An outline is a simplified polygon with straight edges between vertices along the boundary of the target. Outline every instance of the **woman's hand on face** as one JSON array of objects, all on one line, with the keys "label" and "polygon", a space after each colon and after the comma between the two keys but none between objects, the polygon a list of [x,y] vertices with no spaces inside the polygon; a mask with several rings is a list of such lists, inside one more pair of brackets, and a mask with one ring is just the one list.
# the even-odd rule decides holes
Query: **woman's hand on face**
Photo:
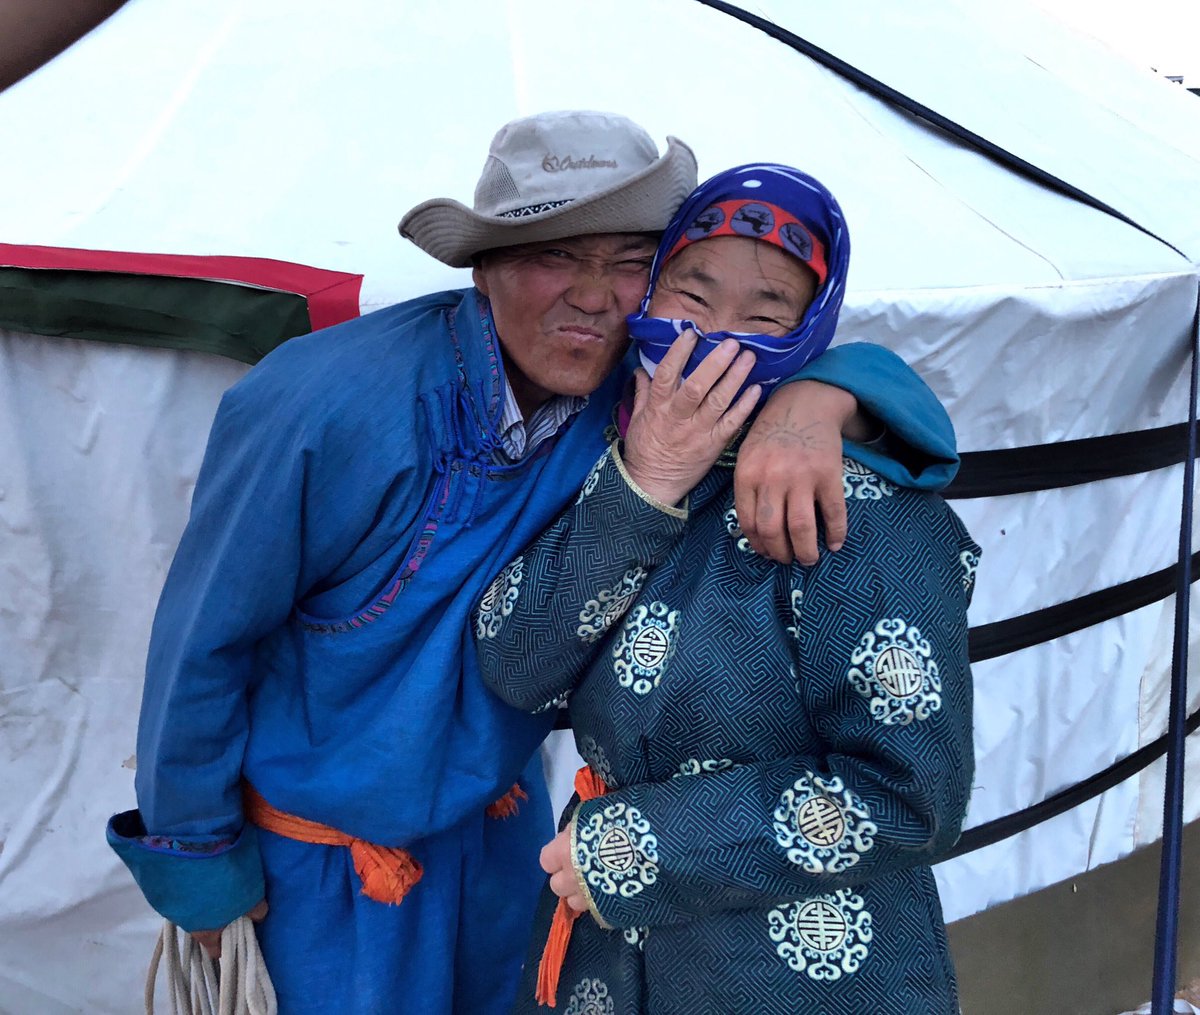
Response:
[{"label": "woman's hand on face", "polygon": [[549,885],[556,895],[565,900],[570,908],[577,912],[585,912],[588,906],[570,857],[570,832],[566,828],[541,850],[540,864],[549,876]]},{"label": "woman's hand on face", "polygon": [[629,476],[646,494],[668,505],[676,505],[703,477],[751,414],[761,395],[760,385],[753,385],[737,396],[755,362],[754,354],[727,338],[708,354],[687,379],[681,375],[699,339],[690,329],[679,336],[658,365],[653,380],[641,369],[635,376],[635,402],[624,444],[623,459]]}]

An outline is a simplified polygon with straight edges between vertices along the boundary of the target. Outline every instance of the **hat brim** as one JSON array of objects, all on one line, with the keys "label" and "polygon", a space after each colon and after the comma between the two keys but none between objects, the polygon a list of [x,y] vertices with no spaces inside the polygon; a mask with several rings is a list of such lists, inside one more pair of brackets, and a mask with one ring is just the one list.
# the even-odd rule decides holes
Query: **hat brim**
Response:
[{"label": "hat brim", "polygon": [[663,232],[679,205],[698,184],[695,156],[687,144],[668,136],[666,152],[639,173],[608,189],[539,214],[507,219],[484,215],[448,197],[428,200],[412,208],[398,224],[399,232],[433,257],[452,267],[470,267],[474,255],[490,249],[598,233]]}]

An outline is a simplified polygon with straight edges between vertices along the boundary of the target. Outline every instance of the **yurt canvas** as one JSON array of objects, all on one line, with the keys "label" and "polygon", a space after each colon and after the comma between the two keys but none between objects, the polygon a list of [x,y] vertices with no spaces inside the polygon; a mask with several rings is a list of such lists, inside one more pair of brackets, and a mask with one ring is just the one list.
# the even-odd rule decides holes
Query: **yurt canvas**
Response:
[{"label": "yurt canvas", "polygon": [[[905,356],[942,398],[956,426],[965,466],[949,496],[985,552],[971,614],[978,772],[967,826],[980,829],[1066,791],[1161,738],[1166,726],[1191,339],[1200,279],[1200,103],[1183,89],[1135,69],[1020,6],[949,0],[839,4],[759,0],[748,21],[726,5],[685,0],[459,0],[446,4],[345,0],[337,5],[271,0],[132,0],[97,30],[0,98],[0,526],[4,547],[0,615],[0,1013],[126,1012],[136,1007],[158,921],[102,839],[105,819],[133,803],[134,738],[150,619],[187,510],[218,397],[272,346],[295,335],[432,290],[470,284],[396,236],[399,215],[428,196],[470,197],[491,133],[511,117],[551,108],[612,109],[694,146],[703,176],[752,159],[796,164],[829,184],[843,204],[856,246],[838,341],[874,340]],[[1044,822],[939,865],[946,919],[959,919],[1117,859],[1162,834],[1161,760]],[[1192,749],[1185,818],[1200,817],[1200,753]],[[559,732],[553,749],[561,797],[570,736]]]}]

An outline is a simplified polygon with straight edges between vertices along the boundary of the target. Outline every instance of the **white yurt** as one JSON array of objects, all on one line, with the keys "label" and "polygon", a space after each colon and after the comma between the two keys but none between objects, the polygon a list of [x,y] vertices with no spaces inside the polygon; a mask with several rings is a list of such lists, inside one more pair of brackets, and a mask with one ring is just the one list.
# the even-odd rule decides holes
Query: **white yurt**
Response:
[{"label": "white yurt", "polygon": [[[965,466],[948,495],[984,551],[971,616],[978,769],[962,853],[937,868],[947,920],[960,920],[1121,859],[1162,836],[1163,737],[1167,727],[1191,355],[1200,280],[1200,102],[1184,89],[1139,70],[1015,2],[757,0],[741,9],[713,0],[446,0],[341,0],[132,0],[90,35],[0,96],[0,848],[0,1014],[136,1011],[158,922],[103,838],[108,814],[132,806],[135,732],[148,633],[158,593],[184,524],[209,425],[221,393],[272,347],[292,336],[426,292],[470,283],[396,235],[401,213],[430,196],[470,198],[492,133],[510,118],[552,108],[611,109],[694,147],[703,176],[754,159],[795,164],[823,180],[842,202],[854,243],[848,292],[837,341],[877,341],[905,357],[942,398],[955,424]],[[1192,737],[1184,818],[1200,818],[1200,751]],[[557,785],[570,765],[568,732],[551,745]],[[1200,685],[1194,680],[1186,713],[1200,709]]]}]

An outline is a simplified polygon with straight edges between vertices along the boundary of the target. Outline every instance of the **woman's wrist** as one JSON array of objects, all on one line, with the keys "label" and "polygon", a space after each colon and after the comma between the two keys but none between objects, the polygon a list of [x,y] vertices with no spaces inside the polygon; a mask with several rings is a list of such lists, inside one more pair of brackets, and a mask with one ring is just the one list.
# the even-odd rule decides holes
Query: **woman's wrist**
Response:
[{"label": "woman's wrist", "polygon": [[632,469],[629,458],[629,446],[619,439],[612,444],[612,456],[614,464],[626,482],[639,497],[657,509],[679,517],[686,517],[687,509],[683,502],[692,487],[679,481],[672,481],[659,475],[647,475],[639,470],[636,453]]}]

